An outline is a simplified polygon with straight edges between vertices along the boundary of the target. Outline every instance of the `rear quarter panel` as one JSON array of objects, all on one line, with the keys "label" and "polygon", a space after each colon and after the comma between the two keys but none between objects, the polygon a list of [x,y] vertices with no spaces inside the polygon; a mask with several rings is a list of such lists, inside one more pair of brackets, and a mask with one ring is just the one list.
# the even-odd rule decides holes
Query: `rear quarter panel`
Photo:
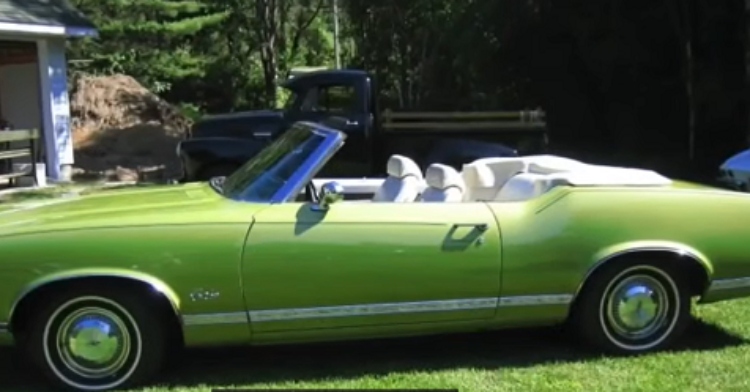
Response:
[{"label": "rear quarter panel", "polygon": [[570,188],[560,187],[535,200],[528,202],[489,203],[500,223],[503,252],[502,296],[542,294],[574,294],[579,288],[586,274],[601,260],[620,251],[653,246],[670,247],[687,251],[702,259],[714,279],[750,277],[750,195],[733,192],[683,188],[629,188]]}]

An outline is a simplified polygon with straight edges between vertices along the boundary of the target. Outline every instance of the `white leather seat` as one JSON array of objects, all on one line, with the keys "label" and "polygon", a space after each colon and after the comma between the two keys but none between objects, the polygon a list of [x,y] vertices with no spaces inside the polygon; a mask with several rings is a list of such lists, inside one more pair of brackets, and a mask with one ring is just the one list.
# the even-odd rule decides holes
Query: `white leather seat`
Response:
[{"label": "white leather seat", "polygon": [[464,194],[466,186],[462,177],[459,172],[449,166],[441,164],[432,164],[427,169],[425,173],[425,178],[427,186],[420,199],[424,202],[462,202],[464,198]]},{"label": "white leather seat", "polygon": [[495,200],[507,202],[516,201],[525,201],[540,196],[555,186],[566,183],[564,179],[553,176],[544,175],[536,173],[522,173],[511,177],[500,190]]},{"label": "white leather seat", "polygon": [[496,157],[494,158],[483,158],[472,162],[468,165],[485,165],[490,169],[493,174],[493,185],[495,194],[503,185],[506,181],[516,174],[528,171],[528,161],[523,157]]},{"label": "white leather seat", "polygon": [[482,190],[482,197],[498,192],[510,178],[520,173],[525,173],[550,174],[580,170],[588,165],[579,161],[564,157],[553,155],[529,155],[531,156],[513,157],[495,157],[478,159],[468,165],[477,165],[484,164],[492,171],[494,184],[492,190],[488,189]]},{"label": "white leather seat", "polygon": [[480,162],[476,162],[463,165],[461,174],[466,186],[464,197],[464,201],[488,201],[494,199],[499,189],[495,184],[495,175],[488,165]]},{"label": "white leather seat", "polygon": [[388,176],[380,187],[376,191],[372,199],[373,202],[414,202],[419,195],[423,187],[424,179],[420,168],[414,161],[404,156],[396,154],[390,157],[387,164],[387,172]]}]

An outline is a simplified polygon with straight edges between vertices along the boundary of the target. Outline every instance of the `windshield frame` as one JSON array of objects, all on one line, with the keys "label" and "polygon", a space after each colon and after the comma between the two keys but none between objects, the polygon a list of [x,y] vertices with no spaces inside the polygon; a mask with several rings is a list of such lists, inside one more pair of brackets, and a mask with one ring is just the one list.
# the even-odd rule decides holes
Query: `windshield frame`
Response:
[{"label": "windshield frame", "polygon": [[[301,121],[292,125],[280,138],[284,137],[286,133],[294,128],[303,128],[310,135],[301,142],[295,148],[308,141],[314,136],[323,137],[322,141],[296,169],[286,182],[267,200],[248,199],[241,197],[245,190],[255,184],[261,177],[255,179],[242,190],[236,193],[237,197],[228,196],[222,189],[222,195],[228,199],[241,202],[278,204],[293,200],[301,193],[304,188],[320,170],[341,147],[344,143],[346,136],[343,132],[315,123]],[[255,160],[255,156],[244,164],[238,171]],[[266,170],[273,168],[281,162],[283,158],[271,165]]]},{"label": "windshield frame", "polygon": [[298,101],[300,100],[301,94],[295,89],[290,88],[284,84],[282,87],[288,95],[286,99],[282,105],[280,109],[284,112],[290,112],[299,106]]}]

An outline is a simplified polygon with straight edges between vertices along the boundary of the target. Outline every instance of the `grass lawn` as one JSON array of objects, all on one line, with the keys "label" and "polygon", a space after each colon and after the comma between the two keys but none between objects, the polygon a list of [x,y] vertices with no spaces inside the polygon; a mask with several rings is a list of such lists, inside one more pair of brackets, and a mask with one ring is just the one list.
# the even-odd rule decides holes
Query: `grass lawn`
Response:
[{"label": "grass lawn", "polygon": [[[750,339],[750,299],[699,307],[696,313],[697,320],[676,351],[631,358],[593,357],[578,349],[574,343],[560,338],[553,330],[504,332],[398,340],[221,350],[189,351],[182,364],[155,382],[159,384],[141,391],[209,391],[211,387],[298,388],[459,388],[461,392],[478,391],[732,391],[750,390],[750,378],[746,367],[750,361],[750,346],[744,339]],[[44,391],[30,371],[12,363],[12,356],[0,351],[0,390],[8,392]]]}]

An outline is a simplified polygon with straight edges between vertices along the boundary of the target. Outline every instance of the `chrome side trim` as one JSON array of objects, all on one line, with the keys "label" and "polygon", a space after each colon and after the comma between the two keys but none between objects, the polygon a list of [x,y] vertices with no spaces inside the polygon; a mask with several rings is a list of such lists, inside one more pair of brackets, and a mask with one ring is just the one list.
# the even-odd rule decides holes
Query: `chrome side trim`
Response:
[{"label": "chrome side trim", "polygon": [[5,334],[10,333],[9,326],[9,324],[5,322],[1,323],[0,324],[0,334]]},{"label": "chrome side trim", "polygon": [[573,301],[573,294],[552,294],[550,295],[535,295],[504,297],[500,298],[494,297],[448,300],[368,304],[338,306],[299,308],[262,310],[243,312],[219,313],[184,315],[182,319],[185,326],[212,325],[268,322],[347,317],[358,317],[378,315],[388,315],[429,312],[445,312],[466,310],[489,309],[512,307],[568,305]]},{"label": "chrome side trim", "polygon": [[498,298],[476,298],[470,299],[391,303],[389,303],[306,308],[250,311],[250,319],[254,322],[284,321],[301,319],[322,318],[351,317],[392,314],[431,312],[441,312],[480,309],[490,309],[498,307]]},{"label": "chrome side trim", "polygon": [[707,292],[713,292],[723,290],[739,289],[746,288],[750,288],[750,277],[740,277],[742,278],[721,279],[713,280],[708,288]]},{"label": "chrome side trim", "polygon": [[232,312],[230,313],[209,313],[189,315],[182,315],[183,326],[191,326],[212,325],[249,323],[248,314],[247,312]]},{"label": "chrome side trim", "polygon": [[569,305],[573,300],[573,294],[560,294],[558,295],[541,295],[519,296],[505,297],[500,299],[499,307],[535,306],[556,305]]}]

